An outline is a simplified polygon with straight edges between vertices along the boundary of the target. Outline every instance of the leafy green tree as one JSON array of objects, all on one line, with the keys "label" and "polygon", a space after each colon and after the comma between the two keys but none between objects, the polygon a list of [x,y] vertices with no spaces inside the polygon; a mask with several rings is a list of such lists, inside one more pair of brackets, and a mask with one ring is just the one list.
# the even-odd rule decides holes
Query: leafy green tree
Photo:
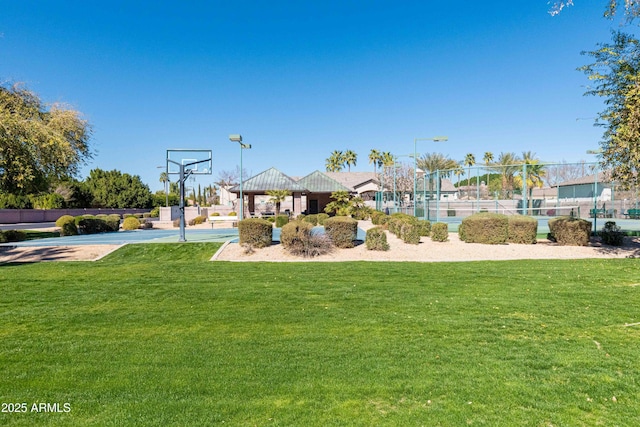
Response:
[{"label": "leafy green tree", "polygon": [[[619,12],[623,13],[627,21],[631,21],[636,17],[640,16],[640,2],[633,0],[624,0],[623,2],[618,0],[605,0],[606,7],[604,12],[604,16],[611,19]],[[549,13],[554,16],[558,14],[566,7],[574,4],[573,0],[558,0],[553,2],[552,7]]]},{"label": "leafy green tree", "polygon": [[344,164],[347,166],[349,173],[351,165],[356,166],[357,162],[357,154],[353,151],[351,150],[347,150],[343,155]]},{"label": "leafy green tree", "polygon": [[327,172],[338,172],[342,171],[345,163],[344,154],[343,152],[338,150],[334,150],[331,154],[329,158],[326,159],[326,164],[325,164]]},{"label": "leafy green tree", "polygon": [[88,122],[82,118],[79,112],[58,104],[47,107],[36,94],[18,85],[8,86],[0,86],[0,190],[7,193],[24,194],[36,193],[47,190],[53,182],[75,176],[83,163],[92,157],[88,143],[92,130]]},{"label": "leafy green tree", "polygon": [[92,202],[92,207],[111,208],[152,208],[152,196],[148,186],[142,182],[138,175],[133,176],[116,170],[106,171],[99,169],[92,169],[85,182],[93,197]]},{"label": "leafy green tree", "polygon": [[276,210],[276,218],[280,213],[281,203],[285,201],[287,197],[291,195],[291,191],[284,189],[280,190],[269,190],[265,193],[270,196],[269,202],[274,203]]},{"label": "leafy green tree", "polygon": [[618,31],[612,33],[612,43],[600,44],[598,50],[582,53],[592,57],[595,62],[580,68],[594,84],[585,94],[604,98],[605,109],[599,113],[596,125],[603,127],[604,131],[601,142],[603,167],[610,169],[612,178],[617,181],[623,189],[627,189],[635,183],[640,163],[640,41],[631,35]]},{"label": "leafy green tree", "polygon": [[325,206],[325,212],[329,214],[335,213],[336,215],[343,216],[349,215],[349,212],[351,204],[351,197],[347,191],[336,191],[331,194],[332,201]]}]

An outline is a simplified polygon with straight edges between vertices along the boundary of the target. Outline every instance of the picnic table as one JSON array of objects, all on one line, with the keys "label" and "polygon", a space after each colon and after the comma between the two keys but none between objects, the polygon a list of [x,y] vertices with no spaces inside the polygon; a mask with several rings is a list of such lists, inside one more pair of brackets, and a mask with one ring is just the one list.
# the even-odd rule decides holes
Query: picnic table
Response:
[{"label": "picnic table", "polygon": [[626,218],[635,219],[640,219],[640,209],[628,209],[626,213],[624,213],[624,215]]}]

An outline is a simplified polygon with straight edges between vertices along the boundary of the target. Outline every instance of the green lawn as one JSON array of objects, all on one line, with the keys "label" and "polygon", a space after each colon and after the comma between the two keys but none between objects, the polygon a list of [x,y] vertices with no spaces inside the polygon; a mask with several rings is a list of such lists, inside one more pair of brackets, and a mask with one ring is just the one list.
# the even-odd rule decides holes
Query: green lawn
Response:
[{"label": "green lawn", "polygon": [[[44,263],[0,266],[0,402],[28,404],[28,413],[0,413],[0,425],[125,425],[370,426],[374,425],[635,426],[640,422],[640,325],[624,326],[640,321],[640,268],[634,259],[447,263],[245,263],[207,262],[219,244],[130,244],[99,262]],[[30,413],[33,403],[69,403],[70,413]]]}]

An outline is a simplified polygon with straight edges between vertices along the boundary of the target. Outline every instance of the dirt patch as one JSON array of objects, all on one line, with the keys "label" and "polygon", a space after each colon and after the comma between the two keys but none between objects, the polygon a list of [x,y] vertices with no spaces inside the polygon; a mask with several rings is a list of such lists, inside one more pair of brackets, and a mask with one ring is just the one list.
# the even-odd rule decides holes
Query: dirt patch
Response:
[{"label": "dirt patch", "polygon": [[48,261],[91,261],[99,259],[121,246],[117,245],[83,245],[81,246],[31,246],[27,247],[9,246],[0,246],[0,263],[24,263]]}]

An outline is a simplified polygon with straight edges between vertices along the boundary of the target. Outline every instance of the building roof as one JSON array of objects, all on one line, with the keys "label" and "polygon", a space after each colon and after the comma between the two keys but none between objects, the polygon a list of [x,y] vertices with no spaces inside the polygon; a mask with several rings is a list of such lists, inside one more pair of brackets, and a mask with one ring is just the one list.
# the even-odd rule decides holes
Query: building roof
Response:
[{"label": "building roof", "polygon": [[[306,188],[294,180],[277,169],[272,167],[242,182],[243,192],[263,193],[264,194],[270,190],[288,190],[292,192],[307,192]],[[239,184],[228,190],[237,194],[240,190]]]},{"label": "building roof", "polygon": [[326,174],[316,170],[310,174],[298,180],[297,183],[306,188],[309,192],[316,193],[331,193],[337,191],[351,191],[351,190]]},{"label": "building roof", "polygon": [[[596,175],[592,174],[593,175],[588,175],[575,179],[562,182],[557,185],[561,187],[566,186],[579,185],[590,184],[594,184],[594,179]],[[607,172],[603,171],[597,174],[598,185],[605,184],[609,184],[609,180]]]},{"label": "building roof", "polygon": [[357,187],[358,187],[368,182],[373,182],[377,184],[379,183],[377,174],[373,172],[325,172],[324,174],[330,178],[331,178],[349,189],[349,191],[355,191]]}]

